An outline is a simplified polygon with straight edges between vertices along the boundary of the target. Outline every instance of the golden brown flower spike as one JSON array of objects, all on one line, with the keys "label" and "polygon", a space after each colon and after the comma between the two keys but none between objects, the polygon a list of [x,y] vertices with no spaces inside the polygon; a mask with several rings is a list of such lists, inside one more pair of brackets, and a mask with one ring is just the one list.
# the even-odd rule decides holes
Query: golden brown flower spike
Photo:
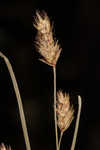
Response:
[{"label": "golden brown flower spike", "polygon": [[57,115],[58,121],[57,119],[58,126],[61,132],[65,132],[63,131],[67,130],[71,123],[74,117],[74,111],[73,106],[70,106],[69,94],[63,94],[62,91],[59,91],[57,94],[58,99],[57,104]]},{"label": "golden brown flower spike", "polygon": [[3,143],[0,145],[0,150],[11,150],[11,147],[9,146],[6,147]]},{"label": "golden brown flower spike", "polygon": [[47,15],[45,12],[41,13],[40,14],[37,10],[36,14],[34,26],[37,30],[36,42],[36,46],[39,51],[39,52],[43,57],[43,59],[39,59],[42,61],[47,64],[51,66],[55,66],[60,55],[61,49],[58,43],[58,41],[55,41],[53,37],[52,28],[49,17]]},{"label": "golden brown flower spike", "polygon": [[62,140],[63,133],[67,130],[71,123],[74,117],[74,111],[73,106],[70,105],[70,101],[69,94],[63,94],[62,91],[58,91],[60,92],[57,92],[57,101],[58,99],[57,104],[57,110],[56,108],[57,114],[57,123],[61,133],[59,143],[59,150],[60,150],[61,138]]}]

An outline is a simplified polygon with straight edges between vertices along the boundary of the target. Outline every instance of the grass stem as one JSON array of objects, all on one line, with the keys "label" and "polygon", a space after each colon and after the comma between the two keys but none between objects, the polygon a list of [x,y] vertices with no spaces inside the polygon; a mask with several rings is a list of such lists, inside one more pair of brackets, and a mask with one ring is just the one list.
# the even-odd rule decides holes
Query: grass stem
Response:
[{"label": "grass stem", "polygon": [[19,112],[21,120],[22,127],[25,141],[26,146],[26,150],[31,150],[29,139],[28,134],[26,123],[25,116],[24,115],[23,106],[20,94],[18,86],[14,73],[11,65],[8,59],[4,54],[0,52],[0,57],[2,57],[4,59],[5,63],[6,64],[11,78],[15,92],[16,96],[19,109]]},{"label": "grass stem", "polygon": [[59,142],[59,150],[60,150],[61,142],[63,134],[63,132],[61,132]]},{"label": "grass stem", "polygon": [[78,132],[79,124],[80,116],[81,112],[81,108],[82,104],[81,98],[82,97],[78,96],[78,110],[76,122],[74,134],[72,143],[71,148],[71,150],[74,150],[75,148],[76,140]]},{"label": "grass stem", "polygon": [[55,127],[56,141],[56,149],[59,150],[58,141],[58,134],[57,125],[57,121],[56,108],[56,67],[53,67],[54,79],[54,115]]}]

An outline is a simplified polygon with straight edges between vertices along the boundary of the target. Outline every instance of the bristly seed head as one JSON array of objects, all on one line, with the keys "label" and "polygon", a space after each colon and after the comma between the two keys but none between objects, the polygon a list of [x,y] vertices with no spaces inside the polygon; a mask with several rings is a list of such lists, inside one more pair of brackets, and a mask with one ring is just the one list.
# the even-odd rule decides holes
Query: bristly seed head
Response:
[{"label": "bristly seed head", "polygon": [[67,130],[71,123],[74,117],[74,111],[73,106],[70,106],[70,99],[69,94],[63,94],[62,91],[58,91],[60,92],[57,92],[57,111],[56,109],[57,113],[57,120],[58,126],[61,132],[65,132],[63,131]]},{"label": "bristly seed head", "polygon": [[9,146],[6,147],[3,143],[0,145],[0,150],[11,150],[11,147]]},{"label": "bristly seed head", "polygon": [[61,49],[58,43],[58,41],[55,41],[53,37],[52,28],[49,17],[47,15],[45,12],[41,13],[40,14],[37,10],[36,14],[34,26],[37,30],[36,42],[36,46],[40,53],[43,57],[44,58],[40,60],[47,64],[51,66],[56,66],[57,61],[60,55]]}]

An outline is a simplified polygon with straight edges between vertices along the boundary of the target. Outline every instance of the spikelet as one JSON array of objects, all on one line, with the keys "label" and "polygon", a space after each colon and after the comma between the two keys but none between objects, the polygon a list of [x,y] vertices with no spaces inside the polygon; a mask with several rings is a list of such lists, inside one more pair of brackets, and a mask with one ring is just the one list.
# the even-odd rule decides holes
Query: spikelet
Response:
[{"label": "spikelet", "polygon": [[74,111],[73,106],[70,106],[69,94],[63,94],[62,91],[58,91],[60,92],[57,92],[57,111],[56,109],[57,113],[57,123],[59,128],[61,132],[65,132],[63,131],[67,130],[71,123],[74,117]]},{"label": "spikelet", "polygon": [[3,143],[0,145],[0,150],[11,150],[11,147],[9,146],[6,147]]},{"label": "spikelet", "polygon": [[58,43],[58,41],[54,40],[53,37],[52,28],[49,17],[47,15],[45,12],[39,13],[37,10],[36,14],[34,26],[37,30],[36,42],[36,46],[39,52],[43,57],[43,59],[39,59],[42,61],[47,64],[51,66],[55,66],[60,55],[61,49]]}]

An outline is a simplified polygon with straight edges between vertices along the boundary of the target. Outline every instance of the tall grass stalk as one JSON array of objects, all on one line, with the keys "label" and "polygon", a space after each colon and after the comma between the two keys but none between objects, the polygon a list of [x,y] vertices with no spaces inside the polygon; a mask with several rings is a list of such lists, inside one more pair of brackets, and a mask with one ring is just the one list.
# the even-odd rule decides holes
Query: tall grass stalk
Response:
[{"label": "tall grass stalk", "polygon": [[59,150],[60,150],[61,142],[63,136],[63,132],[60,133],[59,145]]},{"label": "tall grass stalk", "polygon": [[15,92],[16,96],[19,109],[19,111],[21,122],[22,127],[25,141],[26,146],[26,150],[31,150],[31,149],[28,133],[26,123],[25,117],[23,109],[23,106],[20,94],[17,82],[12,68],[11,64],[8,59],[4,54],[0,52],[0,57],[2,57],[4,59],[5,63],[6,64],[11,78]]},{"label": "tall grass stalk", "polygon": [[55,124],[55,128],[56,142],[56,149],[59,150],[58,141],[58,135],[57,124],[57,120],[56,107],[56,66],[53,67],[54,81],[54,118]]},{"label": "tall grass stalk", "polygon": [[76,141],[78,132],[79,124],[81,111],[82,103],[81,97],[79,95],[78,97],[78,110],[76,122],[74,134],[72,143],[71,148],[71,150],[74,150],[75,148]]}]

